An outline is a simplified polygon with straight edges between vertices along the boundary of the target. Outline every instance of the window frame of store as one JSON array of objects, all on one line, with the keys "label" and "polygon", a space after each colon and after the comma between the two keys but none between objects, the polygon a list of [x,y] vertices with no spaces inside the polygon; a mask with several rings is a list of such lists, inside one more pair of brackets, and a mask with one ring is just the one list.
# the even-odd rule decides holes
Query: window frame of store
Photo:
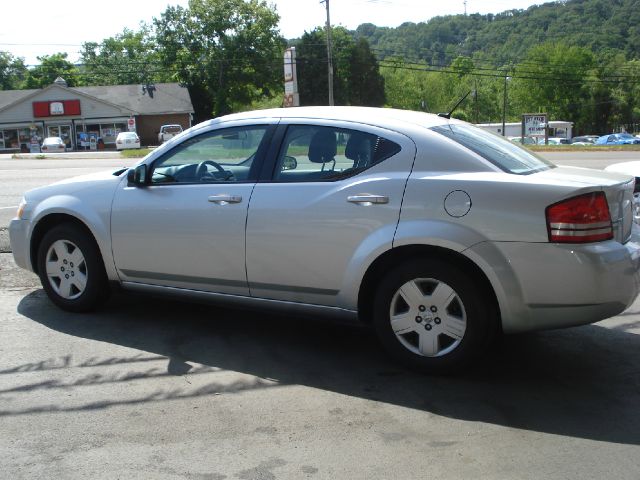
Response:
[{"label": "window frame of store", "polygon": [[[44,137],[44,125],[40,122],[28,123],[14,123],[0,124],[0,151],[14,151],[29,152],[31,145],[31,138],[35,135],[40,143]],[[6,142],[14,142],[13,146]],[[8,131],[12,135],[7,135]]]},{"label": "window frame of store", "polygon": [[[73,122],[72,121],[69,123],[55,123],[51,124],[47,123],[46,128],[47,133],[47,137],[58,137],[62,138],[65,143],[67,150],[75,150],[75,144],[73,136],[74,134]],[[68,144],[65,140],[65,136],[62,132],[63,129],[68,129],[68,133],[66,135],[69,140]],[[58,134],[52,134],[52,129],[57,129]]]},{"label": "window frame of store", "polygon": [[[98,144],[102,143],[106,147],[110,147],[115,148],[115,141],[118,133],[127,131],[127,122],[128,118],[123,118],[118,122],[117,117],[109,117],[107,118],[95,118],[78,120],[75,124],[75,138],[80,149],[81,148],[79,137],[80,133],[86,133],[90,136],[92,133],[96,134],[96,141]],[[105,131],[112,133],[112,135],[104,135]],[[105,141],[105,138],[109,138],[109,141]]]}]

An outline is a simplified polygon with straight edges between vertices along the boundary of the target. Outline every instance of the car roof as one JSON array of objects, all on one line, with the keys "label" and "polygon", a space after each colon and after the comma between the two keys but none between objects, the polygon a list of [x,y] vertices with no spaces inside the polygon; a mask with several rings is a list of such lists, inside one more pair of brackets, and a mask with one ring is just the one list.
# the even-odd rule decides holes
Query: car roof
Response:
[{"label": "car roof", "polygon": [[342,121],[350,121],[383,127],[398,126],[405,124],[410,124],[427,128],[452,123],[464,123],[453,119],[451,120],[432,114],[414,111],[385,108],[341,106],[316,106],[312,107],[303,107],[268,109],[236,113],[216,118],[205,123],[212,124],[231,121],[269,118],[310,119],[322,119]]}]

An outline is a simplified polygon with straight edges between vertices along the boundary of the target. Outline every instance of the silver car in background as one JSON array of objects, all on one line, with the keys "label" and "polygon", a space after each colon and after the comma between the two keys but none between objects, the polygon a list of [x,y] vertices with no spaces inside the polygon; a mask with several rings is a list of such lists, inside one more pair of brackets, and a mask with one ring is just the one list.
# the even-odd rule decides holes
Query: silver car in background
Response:
[{"label": "silver car in background", "polygon": [[28,192],[9,228],[15,263],[38,274],[50,299],[63,310],[84,311],[97,307],[108,295],[110,281],[132,291],[172,295],[262,309],[277,309],[301,316],[319,313],[360,320],[373,328],[384,347],[399,360],[428,372],[447,372],[462,369],[487,347],[496,335],[593,323],[624,311],[639,294],[639,246],[632,212],[634,179],[627,175],[578,168],[556,167],[513,143],[465,123],[419,112],[353,107],[308,107],[238,113],[201,123],[156,149],[130,170],[81,177]]}]

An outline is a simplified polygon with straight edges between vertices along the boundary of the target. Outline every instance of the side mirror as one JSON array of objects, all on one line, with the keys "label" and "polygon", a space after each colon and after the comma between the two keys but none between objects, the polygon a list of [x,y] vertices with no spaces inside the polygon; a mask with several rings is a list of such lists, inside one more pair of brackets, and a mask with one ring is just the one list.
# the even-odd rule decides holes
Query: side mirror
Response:
[{"label": "side mirror", "polygon": [[147,164],[141,164],[127,171],[127,178],[129,186],[137,186],[139,187],[147,185]]},{"label": "side mirror", "polygon": [[289,156],[285,156],[283,159],[282,170],[293,170],[297,168],[297,160],[295,157]]}]

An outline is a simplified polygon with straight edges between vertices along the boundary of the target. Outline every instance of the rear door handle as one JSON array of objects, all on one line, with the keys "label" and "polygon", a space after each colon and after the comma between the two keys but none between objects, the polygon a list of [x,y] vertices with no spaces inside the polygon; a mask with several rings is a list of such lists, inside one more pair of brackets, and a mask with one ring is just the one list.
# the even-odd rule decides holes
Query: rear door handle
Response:
[{"label": "rear door handle", "polygon": [[385,204],[389,203],[389,197],[384,195],[364,194],[358,194],[358,195],[347,196],[347,201],[353,203],[368,205],[373,204]]},{"label": "rear door handle", "polygon": [[237,195],[223,194],[219,194],[215,195],[208,196],[208,202],[215,203],[219,205],[224,205],[232,203],[240,203],[242,200],[242,196]]}]

